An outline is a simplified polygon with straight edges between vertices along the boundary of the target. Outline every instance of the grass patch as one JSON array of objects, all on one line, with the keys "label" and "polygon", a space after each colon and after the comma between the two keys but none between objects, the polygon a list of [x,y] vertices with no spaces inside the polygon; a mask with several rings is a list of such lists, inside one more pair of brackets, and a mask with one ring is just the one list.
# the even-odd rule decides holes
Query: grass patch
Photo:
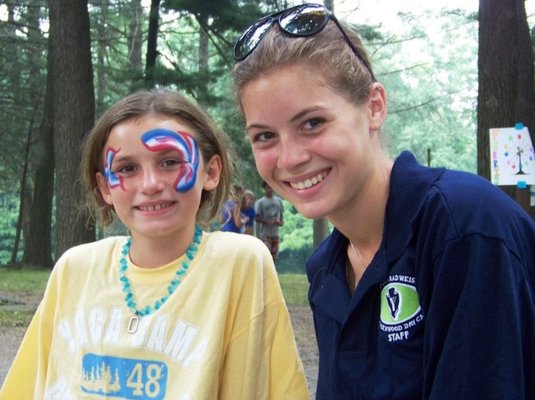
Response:
[{"label": "grass patch", "polygon": [[35,312],[35,309],[21,309],[19,310],[0,307],[0,326],[5,327],[24,327],[28,326]]},{"label": "grass patch", "polygon": [[[25,268],[20,269],[0,268],[0,326],[9,327],[23,327],[28,325],[36,309],[36,303],[41,297],[44,291],[50,274],[49,270]],[[33,297],[33,301],[28,300]]]},{"label": "grass patch", "polygon": [[308,305],[308,297],[307,299],[309,283],[305,274],[279,274],[278,276],[286,303],[289,305]]},{"label": "grass patch", "polygon": [[0,268],[0,291],[13,292],[29,292],[42,293],[45,289],[48,278],[50,274],[50,270],[36,269],[25,268],[19,269]]}]

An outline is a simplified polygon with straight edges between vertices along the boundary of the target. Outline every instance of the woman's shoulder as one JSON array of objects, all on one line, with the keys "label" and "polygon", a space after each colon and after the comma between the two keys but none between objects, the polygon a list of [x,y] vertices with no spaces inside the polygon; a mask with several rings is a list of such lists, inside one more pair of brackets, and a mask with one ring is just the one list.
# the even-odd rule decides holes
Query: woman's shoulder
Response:
[{"label": "woman's shoulder", "polygon": [[435,233],[444,232],[447,237],[452,238],[475,235],[502,240],[511,250],[526,240],[530,241],[535,240],[535,224],[529,215],[523,210],[519,204],[499,188],[493,185],[487,180],[474,174],[458,171],[446,170],[439,180],[431,188],[420,214],[422,223],[428,222],[430,230]]},{"label": "woman's shoulder", "polygon": [[450,170],[446,170],[439,180],[435,183],[434,187],[443,199],[450,211],[453,215],[471,217],[475,212],[479,216],[485,216],[499,219],[503,217],[507,220],[514,215],[522,214],[522,212],[518,204],[509,196],[503,191],[482,177],[468,172]]}]

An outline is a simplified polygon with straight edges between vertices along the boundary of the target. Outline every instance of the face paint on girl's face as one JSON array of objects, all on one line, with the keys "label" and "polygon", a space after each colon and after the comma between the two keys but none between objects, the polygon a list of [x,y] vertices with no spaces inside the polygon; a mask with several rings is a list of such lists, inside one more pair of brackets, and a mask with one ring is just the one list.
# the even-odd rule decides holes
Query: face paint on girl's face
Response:
[{"label": "face paint on girl's face", "polygon": [[106,151],[106,160],[104,166],[104,174],[110,188],[120,187],[123,190],[125,190],[123,183],[123,177],[116,175],[111,169],[114,157],[120,151],[114,149],[110,147]]},{"label": "face paint on girl's face", "polygon": [[141,140],[148,149],[152,151],[162,151],[172,149],[178,151],[185,162],[181,166],[179,174],[175,182],[176,191],[181,192],[185,192],[189,190],[195,185],[199,163],[199,150],[195,140],[190,134],[180,131],[176,132],[165,129],[155,129],[147,132],[142,135]]}]

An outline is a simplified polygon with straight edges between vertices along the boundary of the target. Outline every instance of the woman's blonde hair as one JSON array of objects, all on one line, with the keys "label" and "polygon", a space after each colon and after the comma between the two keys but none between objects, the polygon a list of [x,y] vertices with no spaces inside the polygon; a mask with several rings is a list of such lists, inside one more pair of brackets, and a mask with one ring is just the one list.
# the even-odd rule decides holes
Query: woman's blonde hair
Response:
[{"label": "woman's blonde hair", "polygon": [[[232,71],[235,91],[239,104],[241,97],[241,91],[246,84],[268,70],[287,65],[300,64],[320,72],[329,86],[336,92],[358,105],[362,104],[367,99],[370,87],[374,81],[373,74],[361,61],[346,42],[342,33],[331,19],[322,31],[313,35],[304,37],[297,37],[291,36],[281,30],[277,23],[273,23],[269,30],[248,57],[241,61],[236,63]],[[361,58],[370,66],[367,53],[359,37],[354,30],[350,29],[344,25],[345,32]]]},{"label": "woman's blonde hair", "polygon": [[161,116],[171,118],[192,127],[196,131],[195,139],[205,163],[211,159],[214,155],[218,155],[221,159],[222,166],[219,184],[215,190],[202,192],[200,206],[196,217],[199,224],[206,225],[216,216],[221,205],[229,193],[230,181],[234,171],[234,161],[228,137],[199,106],[177,92],[159,89],[148,91],[139,91],[119,101],[106,111],[98,120],[90,133],[84,146],[82,162],[82,180],[87,192],[87,205],[90,211],[104,227],[108,225],[113,221],[113,208],[104,201],[99,190],[96,176],[97,172],[103,173],[104,155],[104,149],[110,133],[114,126],[127,120],[138,119],[148,116]]}]

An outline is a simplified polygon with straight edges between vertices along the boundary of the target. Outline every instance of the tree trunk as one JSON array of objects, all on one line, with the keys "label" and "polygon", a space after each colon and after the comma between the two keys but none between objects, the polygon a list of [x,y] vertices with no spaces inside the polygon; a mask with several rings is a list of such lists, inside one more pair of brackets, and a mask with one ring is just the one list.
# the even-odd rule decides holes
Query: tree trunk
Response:
[{"label": "tree trunk", "polygon": [[46,85],[43,115],[39,131],[37,143],[34,153],[36,159],[34,177],[34,188],[29,227],[22,264],[37,266],[45,268],[52,268],[53,262],[51,254],[52,246],[52,218],[54,187],[54,142],[52,118],[53,110],[52,78],[50,42],[49,42],[48,71]]},{"label": "tree trunk", "polygon": [[[35,60],[35,70],[30,73],[31,78],[32,93],[39,93],[39,103],[44,104],[40,126],[36,133],[37,139],[32,149],[32,164],[31,173],[33,184],[33,195],[28,197],[31,201],[31,205],[25,209],[29,210],[29,223],[24,228],[24,252],[22,264],[47,268],[51,268],[53,264],[51,253],[52,222],[52,210],[54,187],[53,133],[51,124],[52,120],[52,99],[50,78],[52,74],[48,72],[44,91],[42,87],[42,75],[39,71],[41,67],[40,58]],[[41,0],[32,0],[28,13],[32,15],[29,20],[34,28],[29,30],[29,38],[36,42],[43,39],[39,26],[42,17],[39,5]],[[50,71],[50,57],[47,59],[48,66],[47,70]],[[50,51],[50,42],[47,43]],[[31,56],[37,58],[35,54]],[[42,97],[44,92],[44,102]]]},{"label": "tree trunk", "polygon": [[[106,24],[101,23],[97,25],[96,30],[97,41],[96,46],[96,64],[95,68],[96,76],[96,86],[95,101],[96,115],[100,116],[106,109],[105,101],[106,89],[106,81],[105,62],[106,50],[109,45],[106,33]],[[102,2],[100,7],[101,17],[103,21],[107,21],[109,17],[109,8],[107,2]]]},{"label": "tree trunk", "polygon": [[10,264],[16,264],[18,252],[20,244],[20,239],[22,235],[22,231],[24,216],[28,202],[28,174],[29,160],[33,123],[31,122],[28,130],[25,148],[24,163],[20,180],[19,207],[16,229],[15,240],[12,250]]},{"label": "tree trunk", "polygon": [[79,182],[79,162],[81,158],[81,148],[86,135],[94,123],[94,97],[93,76],[91,59],[89,19],[87,4],[87,0],[49,0],[50,35],[52,63],[54,144],[54,150],[56,166],[56,257],[60,256],[67,249],[78,244],[95,240],[95,226],[90,225],[86,214],[81,206],[84,201],[83,191]]},{"label": "tree trunk", "polygon": [[318,247],[321,242],[329,235],[329,231],[328,222],[325,218],[320,218],[322,219],[315,219],[313,222],[313,247],[314,249]]},{"label": "tree trunk", "polygon": [[203,14],[198,18],[199,26],[199,51],[198,62],[199,60],[198,67],[200,72],[208,72],[208,34],[206,28],[208,25],[208,19],[207,15]]},{"label": "tree trunk", "polygon": [[[521,122],[530,129],[532,141],[535,137],[535,99],[533,69],[533,56],[524,0],[480,0],[479,7],[479,54],[478,61],[479,81],[477,115],[478,131],[478,173],[490,180],[490,155],[489,128],[513,127],[517,122]],[[510,196],[515,197],[514,187],[502,187]],[[532,207],[531,214],[535,215]]]},{"label": "tree trunk", "polygon": [[157,49],[157,39],[159,28],[159,14],[160,0],[151,0],[151,4],[149,18],[149,24],[147,42],[146,67],[145,68],[145,83],[147,88],[153,88],[155,83],[154,71],[158,54]]},{"label": "tree trunk", "polygon": [[[197,18],[199,26],[199,36],[198,59],[198,71],[202,74],[209,75],[209,71],[208,60],[209,56],[208,52],[209,48],[209,38],[207,29],[209,25],[208,16],[207,14],[200,14]],[[197,100],[203,100],[204,98],[207,102],[209,98],[208,87],[208,79],[203,79],[199,84],[197,90]]]},{"label": "tree trunk", "polygon": [[130,18],[128,36],[129,59],[131,67],[135,75],[131,85],[131,92],[139,88],[140,79],[143,75],[142,53],[143,31],[143,10],[141,0],[131,0],[128,6],[128,14]]}]

